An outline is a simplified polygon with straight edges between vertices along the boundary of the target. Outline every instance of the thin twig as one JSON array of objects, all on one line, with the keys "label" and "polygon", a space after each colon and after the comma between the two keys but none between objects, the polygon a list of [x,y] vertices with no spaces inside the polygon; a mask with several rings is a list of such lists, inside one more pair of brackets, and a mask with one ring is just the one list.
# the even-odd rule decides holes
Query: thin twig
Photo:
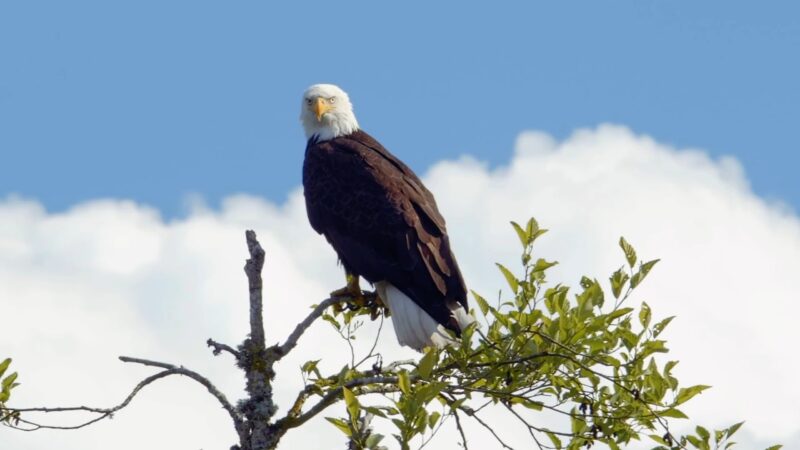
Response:
[{"label": "thin twig", "polygon": [[[554,432],[554,431],[536,427],[530,424],[516,411],[508,404],[504,404],[505,408],[521,422],[526,428],[532,439],[536,442],[539,447],[552,448],[547,446],[543,446],[538,440],[534,432],[548,432],[559,435],[564,436],[564,433]],[[566,435],[571,437],[573,435]]]},{"label": "thin twig", "polygon": [[354,326],[353,322],[349,322],[346,327],[346,334],[337,329],[339,334],[346,342],[349,348],[350,354],[350,365],[351,369],[355,369],[355,350],[352,341],[352,334],[354,331],[353,325]]},{"label": "thin twig", "polygon": [[[275,426],[290,428],[298,427],[318,414],[329,406],[335,403],[342,398],[342,387],[338,387],[330,390],[315,404],[307,411],[301,414],[299,410],[305,400],[303,397],[305,391],[299,395],[288,415],[277,421]],[[350,389],[361,386],[375,384],[398,384],[398,377],[392,376],[374,376],[355,379],[345,383],[343,387]],[[310,396],[310,390],[305,397]]]},{"label": "thin twig", "polygon": [[241,431],[243,424],[242,419],[235,409],[222,392],[209,380],[195,371],[182,367],[177,367],[171,364],[131,357],[120,356],[119,359],[124,362],[136,363],[156,367],[164,368],[176,374],[183,375],[196,381],[205,387],[211,395],[215,397],[222,406],[228,413],[234,422],[237,432]]},{"label": "thin twig", "polygon": [[464,450],[469,450],[467,443],[467,441],[458,413],[458,409],[452,409],[452,415],[454,416],[457,428],[461,436],[461,438]]},{"label": "thin twig", "polygon": [[121,356],[117,358],[123,362],[141,364],[146,366],[150,366],[157,367],[170,370],[172,369],[176,369],[179,367],[172,364],[161,362],[131,357]]},{"label": "thin twig", "polygon": [[367,354],[367,355],[362,358],[358,363],[354,365],[354,369],[360,366],[360,365],[374,356],[374,352],[377,346],[380,337],[384,322],[384,318],[381,314],[379,326],[371,348]]},{"label": "thin twig", "polygon": [[[468,415],[474,419],[482,426],[492,434],[497,442],[501,444],[505,449],[510,450],[514,450],[514,448],[506,444],[497,434],[492,427],[487,424],[476,414],[465,411]],[[459,407],[462,409],[463,411],[463,407]]]},{"label": "thin twig", "polygon": [[393,371],[397,368],[402,365],[407,365],[416,366],[416,361],[412,359],[407,359],[409,360],[401,360],[395,361],[389,364],[385,367],[385,371],[389,372]]},{"label": "thin twig", "polygon": [[445,415],[440,418],[438,423],[436,427],[431,433],[431,435],[424,439],[420,446],[419,446],[417,450],[422,450],[427,444],[431,442],[441,429],[446,421],[449,417],[449,415]]}]

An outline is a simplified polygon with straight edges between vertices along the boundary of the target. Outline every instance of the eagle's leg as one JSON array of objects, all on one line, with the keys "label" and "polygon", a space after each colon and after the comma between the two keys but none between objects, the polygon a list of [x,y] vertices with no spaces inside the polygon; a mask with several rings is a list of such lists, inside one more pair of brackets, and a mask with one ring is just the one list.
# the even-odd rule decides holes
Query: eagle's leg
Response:
[{"label": "eagle's leg", "polygon": [[362,292],[359,283],[359,276],[348,273],[346,273],[346,277],[347,283],[345,287],[336,290],[330,293],[331,297],[342,297],[346,296],[355,299],[362,296]]},{"label": "eagle's leg", "polygon": [[[363,307],[368,307],[372,310],[370,314],[373,320],[378,317],[383,306],[383,302],[380,298],[377,292],[362,291],[359,283],[360,277],[350,273],[346,273],[347,286],[330,293],[331,297],[348,297],[348,307],[352,310],[357,310]],[[388,309],[384,308],[383,309],[388,311]]]}]

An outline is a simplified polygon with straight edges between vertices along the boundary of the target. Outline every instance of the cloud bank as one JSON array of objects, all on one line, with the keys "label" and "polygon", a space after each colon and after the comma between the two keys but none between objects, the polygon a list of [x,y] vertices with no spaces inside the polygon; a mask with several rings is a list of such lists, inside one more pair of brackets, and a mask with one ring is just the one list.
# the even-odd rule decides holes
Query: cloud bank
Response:
[{"label": "cloud bank", "polygon": [[[800,385],[793,380],[800,366],[791,349],[800,339],[800,328],[794,324],[798,310],[795,282],[800,264],[800,218],[752,194],[740,164],[733,158],[712,159],[700,150],[676,149],[617,125],[577,131],[561,143],[540,131],[520,134],[513,157],[506,166],[492,167],[468,157],[436,164],[423,176],[447,219],[453,245],[470,288],[491,296],[505,285],[493,267],[496,260],[512,264],[518,260],[518,243],[507,222],[535,216],[550,231],[538,246],[538,254],[560,262],[550,279],[575,284],[583,273],[603,280],[624,262],[615,242],[623,234],[645,259],[662,258],[632,301],[647,300],[658,316],[678,315],[666,334],[674,359],[682,360],[676,371],[683,383],[715,385],[686,409],[693,421],[719,426],[747,419],[747,433],[739,442],[800,444],[796,405],[800,400]],[[226,356],[211,357],[203,342],[209,337],[229,343],[239,343],[247,329],[247,287],[241,268],[246,255],[242,231],[255,228],[268,254],[264,275],[268,342],[278,342],[307,313],[308,307],[344,282],[331,248],[308,227],[300,190],[278,205],[250,196],[230,196],[217,211],[197,206],[186,218],[165,222],[154,209],[125,200],[96,200],[57,214],[47,213],[37,201],[12,197],[0,202],[0,356],[11,356],[24,384],[15,391],[15,405],[109,405],[122,399],[135,382],[152,371],[125,365],[115,359],[121,353],[182,364],[206,374],[232,398],[240,397],[243,381]],[[114,419],[80,431],[23,433],[0,429],[3,448],[33,450],[58,449],[227,448],[236,440],[228,417],[198,384],[174,378],[148,388]],[[329,328],[321,324],[304,337],[296,355],[278,366],[277,391],[284,407],[299,384],[297,367],[306,359],[324,358],[325,367],[335,371],[348,353]],[[288,434],[282,447],[317,449],[320,442],[341,442],[338,432],[322,421],[316,421],[311,432]],[[388,323],[379,345],[392,357],[412,354],[398,347]],[[450,434],[439,435],[438,448],[455,448]],[[490,439],[477,433],[471,442],[495,449]],[[45,419],[78,422],[78,418],[49,417]]]}]

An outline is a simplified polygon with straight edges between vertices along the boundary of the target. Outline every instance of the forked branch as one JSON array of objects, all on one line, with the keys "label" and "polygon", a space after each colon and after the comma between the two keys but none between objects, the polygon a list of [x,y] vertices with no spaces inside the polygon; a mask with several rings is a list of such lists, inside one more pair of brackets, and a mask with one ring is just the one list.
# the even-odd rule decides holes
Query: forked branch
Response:
[{"label": "forked branch", "polygon": [[15,428],[26,431],[33,431],[41,429],[68,430],[79,429],[110,417],[130,404],[131,402],[142,389],[157,380],[173,375],[183,375],[196,381],[205,387],[219,402],[228,413],[233,421],[237,432],[241,432],[243,428],[243,421],[235,409],[223,394],[206,378],[194,371],[166,363],[127,357],[118,358],[124,362],[131,362],[166,369],[148,377],[138,383],[127,397],[118,405],[107,408],[102,408],[85,406],[67,407],[39,407],[14,409],[13,411],[24,413],[38,412],[43,413],[68,412],[86,412],[98,414],[98,416],[77,425],[65,426],[47,425],[27,419],[20,418],[18,422],[27,425],[27,427],[12,426]]}]

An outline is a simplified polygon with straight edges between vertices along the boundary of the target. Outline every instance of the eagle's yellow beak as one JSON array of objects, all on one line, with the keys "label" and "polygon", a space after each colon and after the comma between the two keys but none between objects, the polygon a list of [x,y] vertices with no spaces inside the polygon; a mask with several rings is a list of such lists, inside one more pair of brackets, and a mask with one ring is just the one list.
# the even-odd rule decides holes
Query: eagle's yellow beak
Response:
[{"label": "eagle's yellow beak", "polygon": [[331,106],[324,98],[318,97],[315,102],[313,106],[313,110],[319,123],[321,122],[322,116],[327,112],[333,108]]}]

